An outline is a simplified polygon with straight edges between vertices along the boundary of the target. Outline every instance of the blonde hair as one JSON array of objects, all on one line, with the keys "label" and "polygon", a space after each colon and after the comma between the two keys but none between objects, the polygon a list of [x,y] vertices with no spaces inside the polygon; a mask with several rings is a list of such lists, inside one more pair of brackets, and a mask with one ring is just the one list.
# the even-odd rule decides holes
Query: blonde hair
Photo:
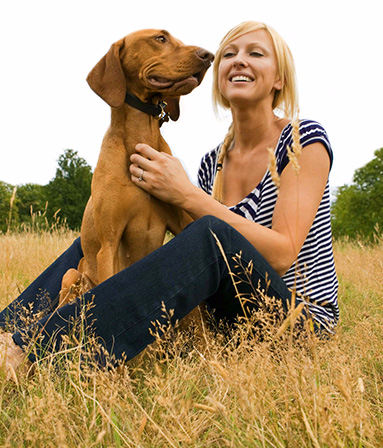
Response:
[{"label": "blonde hair", "polygon": [[[216,110],[220,106],[226,109],[230,109],[230,103],[221,93],[219,89],[218,78],[218,72],[224,48],[233,40],[247,33],[258,30],[265,30],[271,37],[275,50],[280,78],[283,82],[281,89],[275,91],[274,97],[272,105],[273,110],[278,110],[282,112],[284,117],[293,119],[297,117],[299,108],[298,103],[298,96],[296,82],[295,66],[292,54],[288,46],[282,37],[271,27],[261,22],[251,21],[247,21],[236,26],[227,33],[222,40],[216,53],[213,68],[213,103]],[[234,139],[234,129],[231,124],[220,150],[217,162],[217,171],[213,186],[213,190],[212,194],[214,198],[221,202],[222,198],[222,176],[220,172],[227,152]]]}]

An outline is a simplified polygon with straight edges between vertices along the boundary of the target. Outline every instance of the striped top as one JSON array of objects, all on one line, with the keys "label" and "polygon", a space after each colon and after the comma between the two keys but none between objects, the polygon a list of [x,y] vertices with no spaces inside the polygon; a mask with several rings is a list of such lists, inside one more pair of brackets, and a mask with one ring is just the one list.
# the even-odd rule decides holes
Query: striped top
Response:
[{"label": "striped top", "polygon": [[[337,300],[338,282],[335,269],[332,246],[332,239],[330,219],[330,199],[329,182],[327,181],[325,190],[313,223],[297,259],[297,263],[293,264],[282,278],[290,289],[296,287],[297,301],[305,301],[312,316],[332,333],[339,319],[339,310]],[[237,205],[230,207],[232,211],[246,218],[271,229],[273,213],[277,198],[277,191],[268,169],[257,187]],[[300,120],[300,140],[302,147],[318,142],[322,143],[328,152],[331,165],[333,161],[333,152],[326,132],[320,124],[311,120]],[[216,171],[217,157],[222,144],[206,154],[202,159],[198,174],[198,186],[203,189],[206,193],[211,194]],[[287,153],[287,146],[292,147],[292,127],[289,123],[281,132],[275,151],[277,170],[280,175],[289,161]]]}]

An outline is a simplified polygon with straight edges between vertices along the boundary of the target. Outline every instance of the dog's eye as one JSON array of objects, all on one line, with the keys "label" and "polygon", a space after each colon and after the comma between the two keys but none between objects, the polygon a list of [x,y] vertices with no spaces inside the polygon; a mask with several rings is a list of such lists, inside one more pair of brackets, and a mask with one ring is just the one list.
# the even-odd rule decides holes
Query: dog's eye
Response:
[{"label": "dog's eye", "polygon": [[161,43],[165,43],[166,41],[166,40],[165,36],[161,35],[159,36],[158,36],[154,39],[157,41]]}]

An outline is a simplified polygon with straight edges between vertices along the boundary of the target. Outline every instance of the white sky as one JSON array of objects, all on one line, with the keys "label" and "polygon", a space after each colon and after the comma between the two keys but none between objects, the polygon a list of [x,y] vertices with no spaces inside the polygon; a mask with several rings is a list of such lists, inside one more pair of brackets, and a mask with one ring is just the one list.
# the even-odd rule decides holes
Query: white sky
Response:
[{"label": "white sky", "polygon": [[[245,20],[263,21],[274,27],[287,41],[295,58],[299,89],[301,117],[315,119],[326,128],[336,156],[330,180],[334,187],[351,182],[354,171],[372,159],[374,151],[383,146],[382,93],[383,65],[382,0],[331,0],[311,1],[307,0],[175,1],[145,0],[13,0],[2,2],[0,8],[0,43],[1,59],[0,82],[0,180],[12,184],[35,183],[45,185],[55,176],[58,158],[67,148],[74,149],[94,168],[97,161],[100,145],[110,119],[110,107],[91,91],[85,80],[88,73],[114,42],[130,32],[144,28],[165,28],[186,44],[198,45],[215,52],[222,37],[232,27]],[[163,134],[176,156],[180,158],[194,182],[201,156],[221,141],[229,124],[227,112],[216,118],[211,105],[211,70],[201,86],[181,101],[181,116],[178,122],[169,122],[163,126]]]}]

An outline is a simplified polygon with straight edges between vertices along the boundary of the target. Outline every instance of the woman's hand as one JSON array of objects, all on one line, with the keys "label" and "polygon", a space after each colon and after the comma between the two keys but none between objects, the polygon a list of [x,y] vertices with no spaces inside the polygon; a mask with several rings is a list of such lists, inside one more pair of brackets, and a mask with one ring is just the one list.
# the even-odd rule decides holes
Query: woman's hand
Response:
[{"label": "woman's hand", "polygon": [[137,144],[135,148],[137,152],[130,157],[131,163],[130,168],[131,178],[133,183],[154,196],[163,201],[181,207],[189,189],[193,187],[180,161],[176,158],[163,152],[159,152],[148,145],[144,144]]}]

